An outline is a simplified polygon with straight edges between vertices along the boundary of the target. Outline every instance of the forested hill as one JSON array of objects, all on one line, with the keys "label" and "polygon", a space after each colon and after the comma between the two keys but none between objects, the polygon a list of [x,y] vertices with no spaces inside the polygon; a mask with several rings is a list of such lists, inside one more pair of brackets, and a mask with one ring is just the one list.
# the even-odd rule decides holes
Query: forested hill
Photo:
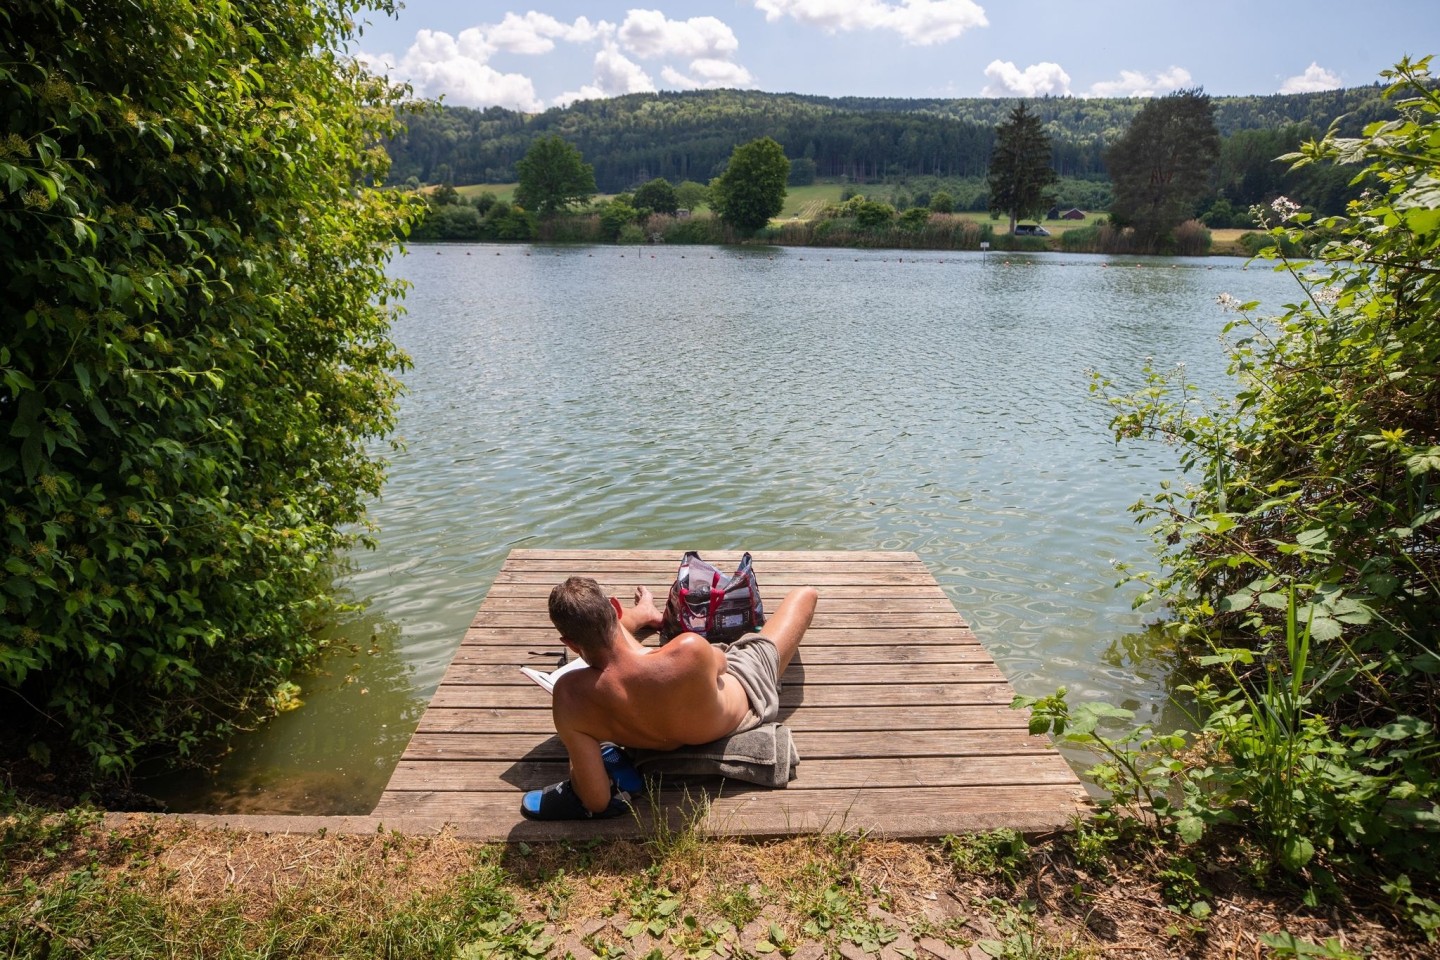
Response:
[{"label": "forested hill", "polygon": [[[907,99],[835,98],[729,90],[632,94],[612,99],[582,101],[532,116],[498,108],[447,107],[410,117],[409,131],[388,145],[393,159],[392,180],[449,181],[459,184],[514,181],[516,164],[536,136],[555,132],[577,147],[594,167],[600,191],[617,192],[658,176],[677,182],[688,179],[704,182],[719,173],[735,145],[763,136],[775,137],[793,160],[812,160],[816,176],[872,181],[886,177],[922,176],[961,177],[983,175],[991,152],[994,128],[1018,102],[1012,99]],[[1347,132],[1357,132],[1363,124],[1389,114],[1381,103],[1379,85],[1306,94],[1214,98],[1221,135],[1302,124],[1322,133],[1339,116]],[[1145,100],[1066,97],[1027,101],[1045,122],[1052,139],[1054,169],[1069,177],[1103,176],[1103,148],[1126,128]]]}]

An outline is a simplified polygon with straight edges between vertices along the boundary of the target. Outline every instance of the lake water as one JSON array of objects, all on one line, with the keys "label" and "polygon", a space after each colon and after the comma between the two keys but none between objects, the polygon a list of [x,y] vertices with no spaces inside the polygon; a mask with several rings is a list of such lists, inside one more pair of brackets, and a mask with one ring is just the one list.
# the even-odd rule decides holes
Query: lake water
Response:
[{"label": "lake water", "polygon": [[1114,446],[1105,405],[1087,393],[1090,369],[1134,384],[1145,357],[1187,364],[1192,379],[1220,390],[1225,385],[1218,294],[1260,301],[1273,313],[1297,293],[1289,279],[1240,260],[751,248],[475,246],[416,246],[392,268],[415,285],[394,336],[413,358],[388,485],[371,512],[380,529],[378,550],[355,552],[345,586],[370,606],[330,631],[337,652],[304,685],[306,705],[238,741],[216,779],[176,778],[153,787],[179,810],[366,813],[376,799],[495,574],[512,547],[655,549],[843,550],[916,550],[1021,693],[1041,694],[1065,684],[1075,699],[1103,698],[1152,715],[1166,706],[1166,662],[1134,637],[1159,611],[1131,610],[1134,590],[1116,590],[1113,562],[1146,563],[1150,542],[1126,509],[1175,470],[1173,453],[1159,445]]}]

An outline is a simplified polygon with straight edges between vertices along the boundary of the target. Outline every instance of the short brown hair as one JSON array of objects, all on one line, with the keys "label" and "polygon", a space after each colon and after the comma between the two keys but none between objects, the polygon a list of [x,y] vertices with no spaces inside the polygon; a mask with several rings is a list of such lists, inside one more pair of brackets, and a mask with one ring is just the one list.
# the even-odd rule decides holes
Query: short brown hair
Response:
[{"label": "short brown hair", "polygon": [[573,643],[584,652],[608,647],[619,619],[608,597],[596,580],[586,577],[571,577],[552,589],[548,603],[549,617],[562,636]]}]

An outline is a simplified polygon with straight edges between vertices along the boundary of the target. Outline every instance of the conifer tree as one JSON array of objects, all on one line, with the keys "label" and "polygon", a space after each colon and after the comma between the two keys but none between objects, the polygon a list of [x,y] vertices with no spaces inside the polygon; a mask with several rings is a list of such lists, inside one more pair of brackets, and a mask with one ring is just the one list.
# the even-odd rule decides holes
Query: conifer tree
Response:
[{"label": "conifer tree", "polygon": [[1014,232],[1017,219],[1036,216],[1053,205],[1054,199],[1047,190],[1059,178],[1051,166],[1051,143],[1039,117],[1029,111],[1022,101],[1011,113],[1007,121],[996,127],[996,141],[990,163],[988,178],[990,212],[1008,215],[1010,233]]}]

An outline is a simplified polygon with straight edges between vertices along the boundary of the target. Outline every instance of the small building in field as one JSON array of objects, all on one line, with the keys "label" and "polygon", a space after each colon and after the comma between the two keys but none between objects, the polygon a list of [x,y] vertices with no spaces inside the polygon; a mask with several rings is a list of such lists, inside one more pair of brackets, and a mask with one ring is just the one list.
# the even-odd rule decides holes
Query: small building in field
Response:
[{"label": "small building in field", "polygon": [[1086,216],[1085,212],[1077,208],[1072,208],[1060,214],[1060,219],[1071,220],[1083,220]]}]

